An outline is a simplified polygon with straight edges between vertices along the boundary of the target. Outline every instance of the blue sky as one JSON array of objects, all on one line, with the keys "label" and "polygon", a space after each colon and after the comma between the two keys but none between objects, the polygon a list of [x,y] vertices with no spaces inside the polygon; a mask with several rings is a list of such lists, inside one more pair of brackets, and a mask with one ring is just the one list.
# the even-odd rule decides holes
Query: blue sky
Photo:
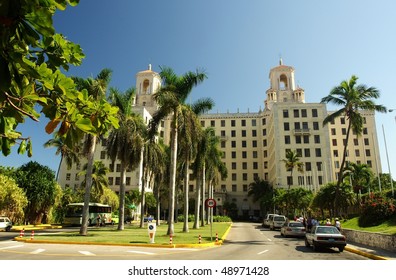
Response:
[{"label": "blue sky", "polygon": [[[367,0],[301,1],[290,0],[274,1],[201,0],[197,1],[171,0],[166,1],[156,0],[137,1],[123,0],[83,1],[78,5],[56,13],[54,23],[57,32],[64,34],[68,39],[81,45],[86,56],[81,66],[71,68],[68,74],[83,77],[95,76],[105,67],[113,70],[111,86],[124,90],[135,85],[135,76],[138,71],[145,70],[150,63],[155,71],[160,71],[159,66],[165,65],[174,69],[178,75],[197,68],[205,69],[209,79],[192,91],[191,100],[203,97],[211,97],[215,102],[214,112],[255,112],[264,106],[265,92],[269,87],[268,75],[271,68],[277,65],[281,56],[285,65],[294,66],[297,84],[305,90],[306,102],[319,102],[335,86],[354,75],[359,77],[358,82],[380,89],[381,96],[377,103],[396,110],[395,94],[396,36],[396,18],[394,14],[396,2],[389,0],[371,1]],[[52,137],[44,132],[46,119],[42,118],[40,123],[27,122],[18,129],[34,139],[34,156],[30,159],[25,155],[17,155],[15,148],[8,158],[0,157],[2,166],[20,166],[32,159],[56,171],[59,161],[54,148],[43,149],[43,143]],[[392,176],[396,179],[396,159],[395,154],[396,128],[396,111],[386,114],[377,114],[376,120],[383,172],[388,173],[382,125],[385,131]],[[329,110],[336,109],[328,105]]]}]

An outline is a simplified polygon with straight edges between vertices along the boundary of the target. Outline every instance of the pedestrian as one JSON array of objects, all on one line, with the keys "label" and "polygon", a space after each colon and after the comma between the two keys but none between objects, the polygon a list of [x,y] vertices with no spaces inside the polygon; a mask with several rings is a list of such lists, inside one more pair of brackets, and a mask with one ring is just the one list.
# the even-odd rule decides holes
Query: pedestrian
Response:
[{"label": "pedestrian", "polygon": [[335,226],[340,232],[341,230],[341,224],[338,218],[335,218]]},{"label": "pedestrian", "polygon": [[325,225],[330,226],[331,224],[331,222],[329,218],[326,220],[326,221]]},{"label": "pedestrian", "polygon": [[100,214],[99,214],[96,219],[97,221],[96,226],[99,227],[101,223],[101,219]]}]

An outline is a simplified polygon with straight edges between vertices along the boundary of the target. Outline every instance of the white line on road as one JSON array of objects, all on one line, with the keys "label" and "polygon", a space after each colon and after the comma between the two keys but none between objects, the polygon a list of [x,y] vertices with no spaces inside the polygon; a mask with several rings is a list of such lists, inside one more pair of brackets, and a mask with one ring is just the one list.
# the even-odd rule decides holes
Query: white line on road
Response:
[{"label": "white line on road", "polygon": [[77,251],[80,253],[84,255],[88,255],[91,256],[96,255],[88,251]]},{"label": "white line on road", "polygon": [[263,251],[262,251],[256,254],[260,255],[269,251],[270,250],[265,250]]},{"label": "white line on road", "polygon": [[271,239],[267,238],[268,241],[273,241]]},{"label": "white line on road", "polygon": [[0,248],[0,250],[2,250],[14,248],[22,247],[25,245],[17,245],[13,246],[5,247]]},{"label": "white line on road", "polygon": [[37,254],[41,253],[45,251],[45,249],[38,249],[36,250],[31,252],[31,254]]},{"label": "white line on road", "polygon": [[126,252],[133,253],[142,254],[151,255],[155,255],[155,253],[150,252],[136,251],[128,251]]}]

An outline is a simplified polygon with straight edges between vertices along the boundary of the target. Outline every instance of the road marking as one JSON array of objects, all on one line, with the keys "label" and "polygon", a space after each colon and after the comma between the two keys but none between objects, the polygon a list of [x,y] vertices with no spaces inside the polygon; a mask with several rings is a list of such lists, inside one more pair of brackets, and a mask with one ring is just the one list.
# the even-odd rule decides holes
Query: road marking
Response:
[{"label": "road marking", "polygon": [[17,245],[13,246],[5,247],[0,248],[0,250],[2,250],[14,248],[22,247],[25,245]]},{"label": "road marking", "polygon": [[31,252],[31,254],[37,254],[41,253],[45,251],[45,249],[38,249],[36,250]]},{"label": "road marking", "polygon": [[96,254],[94,254],[88,251],[77,251],[80,253],[84,255],[92,256]]},{"label": "road marking", "polygon": [[136,251],[128,251],[126,252],[133,253],[142,254],[151,255],[155,255],[155,253],[150,252]]},{"label": "road marking", "polygon": [[262,251],[256,254],[260,255],[269,251],[270,250],[265,250],[263,251]]},{"label": "road marking", "polygon": [[271,239],[267,238],[268,241],[273,241]]}]

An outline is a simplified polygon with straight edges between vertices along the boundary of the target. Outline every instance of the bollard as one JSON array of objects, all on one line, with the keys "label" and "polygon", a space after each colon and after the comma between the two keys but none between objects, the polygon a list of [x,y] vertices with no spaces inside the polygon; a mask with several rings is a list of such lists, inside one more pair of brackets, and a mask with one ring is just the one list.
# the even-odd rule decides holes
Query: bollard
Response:
[{"label": "bollard", "polygon": [[216,233],[216,242],[218,242],[218,233]]},{"label": "bollard", "polygon": [[20,232],[20,237],[19,235],[20,238],[24,237],[24,230],[23,228]]},{"label": "bollard", "polygon": [[34,230],[32,230],[31,235],[31,240],[35,239],[34,238]]},{"label": "bollard", "polygon": [[201,244],[201,235],[199,235],[199,244]]},{"label": "bollard", "polygon": [[172,234],[170,234],[170,239],[169,244],[172,245],[173,241]]}]

